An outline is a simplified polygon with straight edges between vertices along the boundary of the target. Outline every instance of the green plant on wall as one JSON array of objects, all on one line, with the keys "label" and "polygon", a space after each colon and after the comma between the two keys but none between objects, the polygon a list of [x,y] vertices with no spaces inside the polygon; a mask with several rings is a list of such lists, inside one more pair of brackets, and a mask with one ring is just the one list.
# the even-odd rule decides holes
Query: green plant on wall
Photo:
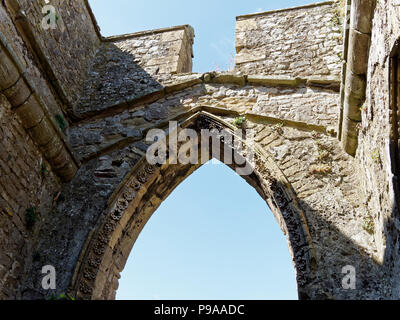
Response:
[{"label": "green plant on wall", "polygon": [[59,296],[53,296],[48,299],[51,300],[60,300],[75,301],[75,298],[71,296],[68,294],[61,293]]},{"label": "green plant on wall", "polygon": [[333,16],[331,20],[334,26],[339,26],[341,25],[344,18],[345,18],[346,12],[346,0],[340,0],[337,6],[333,11]]},{"label": "green plant on wall", "polygon": [[371,156],[372,160],[377,164],[381,163],[380,162],[380,154],[378,149],[376,149],[372,152]]},{"label": "green plant on wall", "polygon": [[246,117],[242,116],[235,118],[234,123],[235,126],[239,128],[241,128],[244,124],[246,120]]},{"label": "green plant on wall", "polygon": [[329,156],[330,155],[328,151],[320,149],[319,148],[318,153],[317,160],[322,161],[326,160]]},{"label": "green plant on wall", "polygon": [[44,178],[47,174],[47,168],[45,164],[43,163],[42,162],[41,169],[41,176]]},{"label": "green plant on wall", "polygon": [[66,122],[64,118],[61,114],[57,114],[55,117],[55,121],[56,119],[57,124],[63,133],[66,134],[67,123]]},{"label": "green plant on wall", "polygon": [[375,225],[374,220],[372,216],[369,216],[365,218],[363,222],[363,229],[369,233],[369,234],[373,235],[375,231]]},{"label": "green plant on wall", "polygon": [[363,112],[367,112],[368,110],[368,108],[366,104],[364,104],[360,107],[360,111]]},{"label": "green plant on wall", "polygon": [[333,26],[337,27],[341,25],[341,13],[339,9],[337,10],[335,10],[334,13],[333,18],[332,16],[331,21],[333,25]]},{"label": "green plant on wall", "polygon": [[324,143],[321,139],[317,139],[316,142],[318,152],[317,159],[319,161],[324,161],[328,160],[330,155],[331,151],[330,147],[324,144]]},{"label": "green plant on wall", "polygon": [[280,123],[275,124],[272,129],[279,134],[283,134],[284,133],[283,129],[285,125],[285,123],[284,122],[280,122]]}]

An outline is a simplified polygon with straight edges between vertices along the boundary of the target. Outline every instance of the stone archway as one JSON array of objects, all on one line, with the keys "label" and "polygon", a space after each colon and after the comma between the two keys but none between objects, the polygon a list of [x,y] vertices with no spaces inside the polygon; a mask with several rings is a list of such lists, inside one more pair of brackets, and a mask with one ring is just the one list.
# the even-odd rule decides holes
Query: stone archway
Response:
[{"label": "stone archway", "polygon": [[[89,299],[114,299],[118,285],[118,280],[136,240],[145,225],[159,206],[180,183],[202,165],[199,158],[199,165],[187,164],[177,164],[149,165],[144,157],[119,187],[110,200],[105,216],[91,236],[90,241],[82,254],[81,264],[77,268],[71,290],[78,298]],[[280,170],[262,150],[255,146],[254,173],[243,178],[253,186],[270,207],[282,229],[287,236],[289,248],[295,266],[299,293],[300,298],[307,298],[307,286],[312,280],[315,261],[311,240],[305,216],[288,181]],[[234,130],[232,126],[218,118],[205,112],[199,112],[185,121],[181,127],[188,127],[199,131],[205,129]],[[236,165],[230,165],[233,170]],[[221,160],[223,155],[221,151]],[[206,150],[211,153],[210,149]]]},{"label": "stone archway", "polygon": [[[38,246],[48,258],[48,262],[59,270],[60,291],[69,288],[71,294],[84,299],[106,299],[114,297],[119,275],[138,233],[129,230],[129,226],[136,226],[134,230],[140,230],[159,204],[196,166],[177,166],[161,167],[147,166],[144,156],[148,147],[143,136],[152,128],[166,129],[170,121],[178,121],[182,127],[195,126],[196,132],[211,125],[233,130],[233,125],[238,116],[246,116],[246,128],[254,130],[254,153],[258,156],[254,175],[246,179],[267,202],[282,228],[287,233],[296,270],[300,299],[351,299],[384,296],[389,283],[380,283],[381,268],[375,257],[376,249],[372,232],[364,227],[368,214],[358,174],[357,162],[342,150],[333,132],[328,128],[338,115],[331,112],[334,108],[335,89],[315,87],[313,83],[300,81],[249,85],[245,79],[239,84],[229,82],[237,79],[223,75],[225,83],[219,83],[221,76],[204,74],[191,76],[196,78],[169,88],[166,96],[156,101],[98,115],[75,125],[70,132],[70,142],[83,163],[72,182],[63,186],[64,199],[58,203],[57,209],[60,214],[56,227],[44,225],[43,236]],[[305,97],[309,92],[311,101],[321,98],[318,108],[326,109],[325,113],[311,113],[306,103],[303,107],[305,112],[287,110],[286,105],[277,104],[283,108],[277,118],[265,114],[264,110],[275,107],[275,99],[292,99],[293,95]],[[357,269],[356,290],[348,290],[342,287],[343,269],[346,265]],[[41,266],[37,262],[30,272],[28,287],[37,288],[39,280],[36,269]],[[136,221],[137,212],[146,212],[146,216]],[[34,296],[46,296],[45,292],[33,292]],[[332,104],[325,105],[328,97],[332,97]],[[163,186],[158,186],[163,176],[165,180]],[[205,122],[210,124],[196,125]]]},{"label": "stone archway", "polygon": [[[38,299],[65,292],[69,287],[72,294],[82,298],[112,298],[124,260],[136,236],[129,226],[139,231],[145,220],[136,213],[151,215],[157,205],[180,180],[185,178],[195,167],[148,167],[142,160],[147,147],[142,136],[152,128],[165,128],[166,123],[175,120],[192,124],[207,112],[207,119],[224,126],[234,122],[236,117],[245,116],[249,127],[255,130],[258,161],[255,172],[248,180],[268,203],[283,228],[287,233],[298,276],[300,298],[367,299],[397,298],[400,294],[398,243],[399,226],[397,177],[399,172],[398,143],[398,97],[388,94],[391,82],[398,87],[390,68],[391,48],[398,61],[398,8],[389,1],[347,1],[351,28],[342,28],[344,7],[334,1],[238,17],[236,27],[236,66],[233,72],[190,73],[192,62],[193,29],[188,25],[105,38],[101,35],[87,1],[83,0],[57,4],[59,16],[69,17],[69,29],[40,32],[42,4],[17,0],[1,2],[0,51],[0,107],[5,117],[0,144],[9,154],[0,152],[1,185],[0,203],[5,214],[0,219],[6,225],[0,238],[21,245],[5,246],[0,268],[10,292],[0,291],[0,297]],[[41,267],[50,264],[57,270],[57,289],[50,293],[41,287]],[[24,222],[26,211],[40,203],[42,207],[40,220],[31,234]],[[357,271],[354,289],[342,285],[346,265]],[[274,34],[271,39],[269,26],[282,25],[281,21],[291,22],[276,30],[281,42],[278,46]],[[51,177],[43,184],[43,175],[49,168]],[[9,181],[21,186],[20,193]],[[32,170],[36,175],[28,182]]]}]

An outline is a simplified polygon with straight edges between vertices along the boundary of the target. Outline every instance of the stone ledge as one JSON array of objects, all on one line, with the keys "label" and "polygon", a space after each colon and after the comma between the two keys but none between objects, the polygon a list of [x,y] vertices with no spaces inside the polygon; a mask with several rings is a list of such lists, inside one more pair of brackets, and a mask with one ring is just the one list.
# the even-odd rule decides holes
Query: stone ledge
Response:
[{"label": "stone ledge", "polygon": [[133,109],[142,105],[155,102],[167,95],[178,92],[199,84],[219,84],[236,85],[242,87],[249,85],[256,86],[270,86],[268,87],[285,86],[290,87],[303,86],[316,87],[327,90],[340,91],[340,80],[331,78],[308,78],[270,77],[255,75],[247,75],[232,73],[219,73],[214,72],[201,74],[199,73],[188,74],[176,77],[176,82],[168,84],[161,89],[140,97],[136,97],[132,99],[126,98],[117,104],[111,105],[97,111],[96,110],[78,114],[79,119],[73,123],[73,126],[88,122],[105,117],[115,115],[129,109]]},{"label": "stone ledge", "polygon": [[297,86],[301,84],[305,84],[307,81],[304,79],[297,78],[283,77],[273,77],[258,75],[252,75],[247,77],[249,83],[251,84],[273,86],[277,85],[292,86]]},{"label": "stone ledge", "polygon": [[181,77],[180,81],[177,82],[170,85],[166,85],[164,89],[166,94],[184,90],[185,89],[193,86],[197,84],[203,83],[203,74],[189,74],[191,75],[186,75],[182,77]]},{"label": "stone ledge", "polygon": [[247,81],[247,76],[243,75],[224,73],[219,73],[221,74],[216,74],[211,77],[210,82],[211,83],[223,84],[227,83],[234,84],[241,86],[242,86],[246,85]]},{"label": "stone ledge", "polygon": [[324,1],[326,2],[314,3],[306,5],[288,8],[282,9],[272,10],[258,13],[242,15],[236,17],[237,21],[250,18],[272,14],[277,13],[290,11],[297,10],[306,9],[321,6],[334,4],[336,2],[334,1]]},{"label": "stone ledge", "polygon": [[285,126],[303,131],[313,131],[321,133],[328,136],[336,137],[337,133],[330,127],[293,120],[276,118],[270,116],[262,115],[250,112],[241,113],[237,111],[213,106],[197,106],[156,123],[152,126],[147,127],[141,130],[141,136],[137,137],[132,137],[122,138],[93,152],[81,157],[82,163],[86,163],[91,160],[105,155],[114,151],[128,146],[132,144],[143,140],[149,130],[154,129],[164,129],[168,128],[170,121],[184,122],[191,117],[198,115],[199,113],[206,112],[215,116],[225,116],[234,118],[240,116],[244,116],[248,120],[254,123],[261,124],[267,124],[272,125],[281,124]]},{"label": "stone ledge", "polygon": [[123,40],[127,40],[133,38],[157,34],[161,33],[165,33],[173,31],[177,31],[181,30],[189,32],[189,36],[194,37],[194,28],[189,25],[181,25],[179,26],[169,27],[150,30],[137,32],[133,33],[114,36],[107,37],[103,37],[102,40],[104,42],[115,42]]}]

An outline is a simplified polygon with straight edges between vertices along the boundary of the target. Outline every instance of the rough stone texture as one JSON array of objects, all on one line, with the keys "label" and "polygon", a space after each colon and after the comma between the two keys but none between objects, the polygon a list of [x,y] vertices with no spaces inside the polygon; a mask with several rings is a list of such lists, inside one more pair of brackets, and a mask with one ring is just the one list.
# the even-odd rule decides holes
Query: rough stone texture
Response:
[{"label": "rough stone texture", "polygon": [[[398,107],[390,103],[390,54],[399,34],[399,7],[389,0],[378,2],[373,22],[367,81],[367,104],[363,113],[357,155],[354,159],[342,149],[335,129],[342,120],[340,110],[341,95],[338,85],[342,63],[339,53],[342,45],[341,9],[335,1],[298,8],[238,17],[237,32],[237,70],[230,73],[191,74],[191,66],[193,31],[186,26],[102,39],[93,23],[86,29],[89,38],[100,40],[85,43],[83,59],[71,64],[76,80],[60,75],[59,82],[72,84],[67,99],[78,102],[69,111],[70,125],[66,132],[73,152],[82,162],[78,172],[71,182],[61,185],[51,171],[43,183],[36,165],[43,162],[38,142],[32,142],[18,121],[36,121],[35,117],[12,110],[11,104],[21,102],[24,91],[10,91],[11,72],[1,63],[0,77],[8,72],[10,78],[1,79],[0,121],[7,120],[0,130],[0,146],[8,152],[0,152],[0,208],[3,212],[0,221],[5,225],[0,234],[0,280],[3,287],[0,298],[44,298],[66,292],[80,299],[113,299],[118,288],[118,281],[132,247],[145,224],[162,202],[181,182],[201,165],[149,165],[144,157],[150,144],[145,141],[146,132],[153,128],[167,130],[169,120],[178,120],[182,128],[232,130],[238,116],[246,116],[244,127],[254,133],[254,141],[248,145],[254,153],[254,159],[239,149],[232,150],[242,155],[256,170],[245,178],[267,203],[286,236],[296,272],[300,299],[398,299],[400,295],[398,244],[399,238],[397,169],[398,155],[393,153],[394,140],[398,135]],[[46,63],[31,57],[32,49],[14,28],[13,14],[1,4],[0,8],[1,30],[26,69],[33,88],[44,101],[45,111],[65,108],[44,65],[48,64],[59,70],[53,53],[75,50],[67,41],[62,48],[46,51]],[[33,202],[48,219],[38,224],[30,236],[22,221],[27,202]],[[41,267],[45,264],[55,265],[57,272],[57,291],[44,291],[41,287]],[[353,265],[358,273],[356,290],[345,290],[342,286],[342,267]],[[73,10],[91,15],[85,1],[74,1]],[[81,15],[71,15],[78,31],[84,20]],[[358,14],[357,27],[364,29],[367,20]],[[39,43],[56,34],[35,35]],[[24,165],[34,165],[31,179]],[[75,89],[79,82],[85,84],[82,93]],[[14,233],[10,238],[19,245],[10,246],[8,235]],[[363,12],[363,7],[353,6],[353,10]],[[16,165],[9,162],[8,155],[14,157]],[[6,144],[11,142],[19,146],[12,149]],[[16,181],[12,184],[3,182],[5,178]],[[52,98],[56,106],[46,106]],[[30,195],[17,197],[19,191]],[[9,209],[19,212],[11,217]],[[348,61],[357,61],[356,57],[349,56]],[[38,12],[40,5],[36,3],[34,12]],[[61,188],[61,194],[53,195]]]},{"label": "rough stone texture", "polygon": [[[52,1],[51,4],[57,9],[57,29],[49,29],[44,33],[41,24],[45,15],[41,12],[45,1],[35,1],[15,0],[8,3],[17,2],[20,8],[26,15],[27,22],[32,30],[32,36],[37,43],[41,54],[48,65],[49,70],[45,71],[51,73],[52,81],[57,83],[66,99],[69,104],[74,104],[80,95],[82,85],[92,59],[100,44],[100,40],[93,24],[90,14],[82,1],[66,0],[60,0]],[[14,3],[13,7],[18,7]]]},{"label": "rough stone texture", "polygon": [[368,67],[368,81],[365,106],[362,111],[362,123],[360,127],[359,142],[359,147],[357,151],[357,159],[361,165],[360,175],[362,179],[364,193],[367,197],[369,213],[375,220],[375,231],[374,235],[379,254],[379,259],[387,268],[385,276],[392,279],[393,296],[399,296],[400,291],[399,237],[399,194],[394,191],[398,188],[398,177],[394,174],[397,164],[396,156],[391,150],[393,145],[398,143],[394,140],[398,126],[393,124],[392,116],[396,116],[391,104],[391,96],[389,90],[391,86],[390,67],[391,61],[390,56],[396,42],[400,36],[400,8],[397,2],[385,0],[377,2],[373,18],[372,36]]},{"label": "rough stone texture", "polygon": [[236,69],[246,74],[283,75],[289,75],[293,77],[328,76],[340,78],[341,66],[342,36],[341,23],[338,17],[338,6],[334,3],[328,2],[324,5],[320,5],[296,8],[292,10],[279,10],[270,12],[238,17],[236,24]]},{"label": "rough stone texture", "polygon": [[[289,245],[296,265],[300,296],[304,298],[348,298],[386,296],[385,286],[373,277],[379,272],[374,260],[376,250],[373,238],[363,228],[365,208],[360,202],[358,173],[352,169],[355,164],[353,159],[340,150],[336,139],[325,134],[289,127],[277,128],[276,124],[259,124],[249,120],[247,126],[256,132],[255,141],[264,154],[259,156],[260,165],[256,167],[256,177],[249,177],[249,183],[255,187],[270,206],[282,228],[289,236]],[[114,297],[115,291],[112,279],[118,279],[133,244],[141,229],[158,206],[180,181],[198,167],[194,166],[167,166],[160,168],[147,169],[145,160],[143,166],[137,167],[122,185],[126,186],[116,192],[103,212],[107,212],[109,218],[103,218],[102,227],[97,227],[87,254],[82,260],[81,273],[75,288],[81,298],[105,299]],[[357,267],[359,274],[358,290],[350,292],[341,289],[341,269],[344,265],[351,264]],[[103,162],[98,164],[101,170],[97,170],[106,181],[118,171],[117,167],[125,167],[129,165],[115,156],[115,152],[101,157]],[[290,220],[303,214],[307,222],[307,228],[313,239],[312,243],[304,243],[306,236],[298,230],[300,222]],[[311,168],[326,165],[330,168],[329,174],[320,174]],[[318,271],[311,276],[308,272],[312,268],[313,260],[318,266]],[[298,205],[290,215],[287,211],[289,202]],[[233,122],[234,118],[220,116],[220,121]],[[111,231],[104,235],[101,230],[111,227]],[[286,199],[292,189],[295,198]],[[342,258],[338,258],[338,252],[346,252]],[[135,143],[130,147],[138,148],[141,144]],[[324,157],[320,157],[323,149],[327,152]]]},{"label": "rough stone texture", "polygon": [[71,180],[77,170],[77,164],[66,143],[64,135],[67,124],[62,114],[58,114],[53,118],[44,102],[35,90],[35,86],[32,83],[32,75],[28,73],[22,61],[23,58],[10,46],[5,36],[0,32],[0,61],[1,65],[0,74],[0,90],[10,102],[12,108],[22,121],[22,125],[37,144],[55,172],[66,181]]},{"label": "rough stone texture", "polygon": [[347,20],[350,19],[345,41],[344,52],[344,60],[342,78],[343,83],[342,88],[342,105],[340,118],[342,119],[339,124],[339,134],[344,150],[353,156],[356,154],[358,143],[357,139],[358,135],[358,126],[360,126],[361,114],[366,97],[367,73],[371,39],[372,17],[375,9],[376,1],[372,0],[353,0],[351,4],[348,4],[348,9]]},{"label": "rough stone texture", "polygon": [[192,48],[194,33],[189,25],[176,28],[156,30],[149,33],[144,32],[120,37],[110,38],[100,47],[91,66],[89,74],[85,81],[82,96],[74,112],[81,117],[103,110],[113,105],[118,105],[142,96],[151,94],[161,89],[164,83],[169,82],[171,74],[178,73],[190,72],[192,68]]},{"label": "rough stone texture", "polygon": [[58,275],[57,282],[58,288],[56,292],[50,292],[41,290],[41,279],[40,270],[43,265],[42,261],[32,262],[31,271],[25,275],[22,299],[40,298],[41,299],[67,291],[75,267],[84,245],[93,227],[97,225],[111,195],[131,169],[138,161],[140,157],[134,147],[129,147],[104,157],[98,158],[88,162],[81,167],[80,172],[71,183],[64,185],[61,191],[62,197],[57,203],[54,212],[55,222],[42,226],[40,239],[38,245],[38,249],[45,258],[47,264],[56,266]]},{"label": "rough stone texture", "polygon": [[[81,160],[94,157],[116,144],[121,143],[126,144],[133,141],[142,139],[149,129],[174,119],[203,107],[207,107],[226,110],[232,113],[270,118],[274,118],[278,122],[291,121],[321,128],[334,127],[338,120],[337,106],[339,96],[337,92],[328,89],[307,87],[303,84],[296,87],[288,87],[240,86],[232,84],[202,83],[178,92],[169,94],[153,103],[145,104],[139,108],[125,111],[116,115],[105,117],[101,120],[77,125],[69,130],[70,143]],[[292,104],[295,99],[297,104]]]},{"label": "rough stone texture", "polygon": [[51,85],[48,80],[40,69],[40,65],[34,59],[33,54],[29,51],[27,46],[16,27],[12,19],[8,6],[1,3],[0,6],[0,18],[1,24],[0,29],[0,33],[3,34],[8,44],[16,54],[21,64],[27,78],[31,79],[30,83],[36,93],[37,92],[40,97],[44,102],[47,109],[53,117],[58,114],[62,114],[62,106],[58,102],[55,94],[52,92]]},{"label": "rough stone texture", "polygon": [[[9,104],[4,96],[0,94],[0,240],[0,299],[14,299],[21,298],[21,288],[22,276],[29,268],[34,258],[42,262],[46,262],[41,255],[36,254],[35,248],[37,241],[41,236],[39,232],[42,225],[55,218],[51,215],[54,197],[61,186],[59,181],[51,171],[49,165],[38,151],[36,146],[26,132],[18,119],[12,112]],[[26,229],[26,210],[32,207],[37,207],[37,221],[33,229]]]}]

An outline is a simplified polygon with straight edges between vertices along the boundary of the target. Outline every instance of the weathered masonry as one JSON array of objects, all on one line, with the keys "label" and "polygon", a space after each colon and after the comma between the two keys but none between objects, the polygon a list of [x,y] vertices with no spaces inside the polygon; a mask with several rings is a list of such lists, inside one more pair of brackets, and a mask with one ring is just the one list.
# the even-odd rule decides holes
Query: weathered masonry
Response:
[{"label": "weathered masonry", "polygon": [[[80,299],[114,299],[121,273],[137,237],[156,209],[180,183],[201,165],[180,164],[150,165],[145,157],[149,144],[145,139],[148,131],[156,127],[167,132],[169,121],[178,121],[179,128],[235,130],[236,118],[245,116],[244,128],[253,130],[256,139],[252,145],[254,172],[245,178],[268,204],[286,236],[296,272],[300,299],[400,299],[399,214],[399,186],[400,8],[394,0],[356,0],[323,2],[306,6],[236,17],[236,67],[231,72],[192,74],[194,30],[187,25],[106,38],[102,37],[87,0],[55,0],[51,2],[57,12],[56,27],[45,30],[43,25],[45,1],[3,0],[0,6],[0,299],[43,299],[66,292]],[[57,290],[44,291],[41,286],[41,267],[52,264],[57,270]],[[342,269],[350,265],[356,269],[356,289],[344,289]]]}]

